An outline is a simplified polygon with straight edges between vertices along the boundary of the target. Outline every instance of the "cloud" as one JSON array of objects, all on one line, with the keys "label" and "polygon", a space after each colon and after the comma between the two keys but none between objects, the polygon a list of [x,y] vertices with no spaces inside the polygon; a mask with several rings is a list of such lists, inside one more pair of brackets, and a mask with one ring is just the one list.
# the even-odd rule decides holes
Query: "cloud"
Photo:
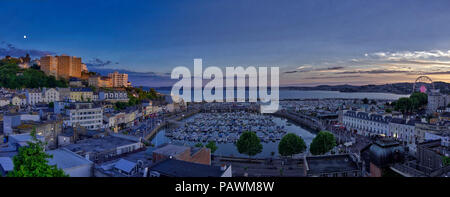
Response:
[{"label": "cloud", "polygon": [[313,66],[301,66],[296,69],[298,70],[287,71],[283,72],[287,74],[298,73],[312,72],[317,71],[327,71],[336,70],[340,70],[346,68],[343,66],[338,66],[322,68],[312,69],[308,69],[306,68],[310,68]]},{"label": "cloud", "polygon": [[315,79],[335,79],[350,78],[358,78],[362,76],[359,75],[350,75],[346,76],[331,76],[315,77],[311,77],[301,78],[304,79],[310,79],[308,80]]},{"label": "cloud", "polygon": [[410,51],[390,52],[378,52],[367,55],[366,56],[376,57],[381,58],[385,58],[394,60],[407,59],[419,59],[440,58],[450,58],[450,50],[446,51],[438,50],[431,50],[429,51]]},{"label": "cloud", "polygon": [[376,70],[364,70],[350,71],[340,72],[335,74],[384,74],[401,73],[408,73],[412,71],[402,70],[384,70],[378,69]]},{"label": "cloud", "polygon": [[47,55],[52,55],[56,54],[55,52],[45,51],[34,49],[21,49],[14,46],[13,44],[3,41],[1,42],[0,43],[0,56],[6,56],[19,57],[24,56],[27,54],[28,54],[33,57],[39,57]]},{"label": "cloud", "polygon": [[[108,60],[105,61],[98,58],[94,58],[85,63],[89,67],[102,67],[113,64],[112,61]],[[117,61],[115,64],[119,64]]]}]

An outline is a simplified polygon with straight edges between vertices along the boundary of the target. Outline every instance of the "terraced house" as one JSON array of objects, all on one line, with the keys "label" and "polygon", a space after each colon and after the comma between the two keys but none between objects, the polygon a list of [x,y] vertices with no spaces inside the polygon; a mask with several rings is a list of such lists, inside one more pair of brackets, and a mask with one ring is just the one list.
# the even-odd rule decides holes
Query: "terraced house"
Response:
[{"label": "terraced house", "polygon": [[70,100],[75,101],[82,101],[80,102],[87,101],[93,101],[93,91],[89,88],[71,88],[70,91]]},{"label": "terraced house", "polygon": [[347,130],[355,132],[359,134],[367,136],[376,135],[384,137],[389,137],[397,139],[405,143],[410,144],[414,144],[418,139],[418,135],[415,130],[415,126],[416,122],[412,120],[403,119],[399,118],[394,118],[389,115],[382,115],[374,113],[360,112],[348,110],[344,110],[342,120],[344,125],[346,126]]}]

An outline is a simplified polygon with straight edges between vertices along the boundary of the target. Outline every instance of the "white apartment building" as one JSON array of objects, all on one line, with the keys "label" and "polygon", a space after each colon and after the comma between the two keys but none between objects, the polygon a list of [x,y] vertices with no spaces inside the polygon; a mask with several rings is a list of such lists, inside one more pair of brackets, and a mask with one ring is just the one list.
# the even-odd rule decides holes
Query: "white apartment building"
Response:
[{"label": "white apartment building", "polygon": [[432,91],[428,94],[427,113],[429,113],[430,114],[436,112],[438,108],[443,107],[444,107],[449,104],[448,101],[448,95],[442,95],[438,89],[436,90],[430,90]]},{"label": "white apartment building", "polygon": [[115,87],[127,87],[131,84],[128,83],[128,74],[122,73],[118,73],[116,70],[114,73],[110,73],[109,72],[108,77],[110,77],[112,81],[112,86]]},{"label": "white apartment building", "polygon": [[361,135],[366,135],[366,136],[374,134],[384,136],[389,136],[389,123],[392,118],[391,116],[385,116],[377,114],[371,114],[364,112],[349,111],[345,110],[343,113],[343,123],[349,130],[354,131]]},{"label": "white apartment building", "polygon": [[43,102],[42,91],[41,91],[38,89],[28,89],[24,91],[27,99],[27,104],[31,105],[35,105],[35,104]]},{"label": "white apartment building", "polygon": [[411,120],[407,120],[399,118],[393,118],[389,115],[383,115],[372,113],[360,112],[348,110],[344,110],[342,120],[348,131],[352,131],[362,135],[368,136],[373,135],[378,135],[384,137],[388,137],[395,138],[409,144],[415,143],[417,139],[417,135],[415,131],[415,122]]},{"label": "white apartment building", "polygon": [[415,130],[415,122],[412,120],[408,120],[397,118],[393,118],[389,124],[391,136],[400,140],[408,144],[414,144],[418,138],[416,133]]},{"label": "white apartment building", "polygon": [[68,115],[69,119],[67,122],[67,126],[75,126],[79,124],[79,125],[88,129],[101,129],[103,124],[103,110],[101,106],[96,106],[95,107],[93,103],[71,103],[66,111],[66,115]]},{"label": "white apartment building", "polygon": [[100,91],[98,95],[98,99],[102,101],[118,102],[119,101],[124,102],[128,102],[128,95],[126,91]]},{"label": "white apartment building", "polygon": [[43,91],[43,100],[45,103],[56,102],[54,101],[59,101],[60,97],[59,93],[56,89],[52,88],[46,89],[48,88],[44,88]]},{"label": "white apartment building", "polygon": [[0,97],[0,107],[2,107],[10,104],[10,99],[6,97]]}]

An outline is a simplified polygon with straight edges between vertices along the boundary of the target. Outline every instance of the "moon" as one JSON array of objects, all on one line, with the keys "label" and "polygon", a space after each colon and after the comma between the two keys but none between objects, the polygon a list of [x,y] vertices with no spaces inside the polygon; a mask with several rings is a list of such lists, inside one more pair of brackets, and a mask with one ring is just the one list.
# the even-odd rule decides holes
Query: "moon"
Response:
[{"label": "moon", "polygon": [[28,37],[25,35],[22,37],[25,39]]}]

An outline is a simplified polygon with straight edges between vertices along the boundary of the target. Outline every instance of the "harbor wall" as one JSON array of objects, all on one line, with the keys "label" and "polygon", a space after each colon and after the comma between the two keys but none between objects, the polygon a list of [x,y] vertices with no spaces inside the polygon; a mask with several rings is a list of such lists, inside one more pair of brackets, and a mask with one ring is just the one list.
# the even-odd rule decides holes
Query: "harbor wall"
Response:
[{"label": "harbor wall", "polygon": [[273,113],[272,115],[279,117],[285,118],[301,126],[311,132],[316,133],[320,131],[325,129],[325,126],[321,124],[319,124],[313,121],[306,117],[302,117],[286,112],[276,111],[278,112]]}]

